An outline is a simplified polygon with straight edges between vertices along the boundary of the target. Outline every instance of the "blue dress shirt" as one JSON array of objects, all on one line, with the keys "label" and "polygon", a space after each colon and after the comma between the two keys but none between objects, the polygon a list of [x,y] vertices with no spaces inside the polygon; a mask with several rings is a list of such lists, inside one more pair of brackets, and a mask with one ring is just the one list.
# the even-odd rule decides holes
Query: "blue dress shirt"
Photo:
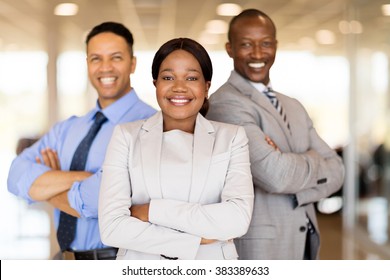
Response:
[{"label": "blue dress shirt", "polygon": [[[41,175],[51,169],[43,164],[37,164],[35,158],[40,155],[41,150],[48,147],[57,151],[60,161],[62,170],[69,170],[73,155],[77,147],[88,131],[93,122],[93,117],[99,109],[109,119],[102,126],[91,147],[86,164],[86,171],[94,174],[81,182],[75,182],[68,193],[68,199],[71,207],[75,209],[81,216],[77,222],[77,230],[75,238],[71,245],[72,250],[88,250],[107,247],[101,243],[97,217],[98,209],[98,198],[100,186],[101,172],[101,166],[104,160],[106,149],[111,137],[114,128],[116,124],[148,118],[157,111],[139,99],[134,90],[133,90],[103,110],[100,109],[98,103],[95,108],[82,117],[73,116],[66,120],[58,123],[46,134],[32,146],[26,149],[12,162],[9,173],[8,180],[8,190],[12,193],[27,200],[30,203],[34,202],[29,195],[29,190],[33,182]],[[60,210],[55,209],[54,216],[56,229],[58,226]]]}]

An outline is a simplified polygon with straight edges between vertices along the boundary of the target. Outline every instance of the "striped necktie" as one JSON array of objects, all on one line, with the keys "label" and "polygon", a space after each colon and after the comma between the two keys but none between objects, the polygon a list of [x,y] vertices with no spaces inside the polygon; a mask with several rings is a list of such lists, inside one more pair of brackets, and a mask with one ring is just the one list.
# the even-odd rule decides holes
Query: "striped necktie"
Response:
[{"label": "striped necktie", "polygon": [[287,127],[290,131],[290,126],[288,121],[287,116],[283,108],[281,103],[277,98],[274,91],[269,87],[267,87],[263,92],[265,96],[269,99],[272,105],[274,106],[281,116]]},{"label": "striped necktie", "polygon": [[[89,151],[90,148],[95,137],[100,129],[102,125],[107,119],[102,112],[96,112],[95,120],[88,132],[86,136],[82,140],[74,153],[70,167],[70,170],[76,171],[80,171],[85,170],[85,167]],[[75,237],[77,221],[77,218],[66,213],[61,211],[60,216],[59,224],[57,232],[57,237],[61,250],[64,251],[68,249]]]}]

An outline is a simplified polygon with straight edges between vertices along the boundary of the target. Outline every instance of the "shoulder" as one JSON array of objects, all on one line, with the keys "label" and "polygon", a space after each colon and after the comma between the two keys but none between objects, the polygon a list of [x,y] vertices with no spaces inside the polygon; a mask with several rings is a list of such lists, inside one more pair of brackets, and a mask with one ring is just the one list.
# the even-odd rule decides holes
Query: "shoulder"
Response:
[{"label": "shoulder", "polygon": [[63,133],[69,130],[70,128],[77,127],[84,122],[85,122],[88,117],[89,112],[87,115],[81,116],[77,116],[73,115],[66,119],[58,122],[54,124],[51,130],[57,133]]},{"label": "shoulder", "polygon": [[241,137],[246,138],[246,134],[244,129],[243,127],[238,125],[221,122],[215,121],[211,121],[210,119],[210,122],[214,128],[215,129],[216,137],[218,137],[226,139],[234,139],[238,137],[243,138]]},{"label": "shoulder", "polygon": [[142,126],[145,123],[146,119],[141,119],[143,120],[138,120],[130,122],[123,123],[116,125],[115,130],[118,130],[123,132],[132,134],[133,133],[136,131],[140,131],[139,130]]}]

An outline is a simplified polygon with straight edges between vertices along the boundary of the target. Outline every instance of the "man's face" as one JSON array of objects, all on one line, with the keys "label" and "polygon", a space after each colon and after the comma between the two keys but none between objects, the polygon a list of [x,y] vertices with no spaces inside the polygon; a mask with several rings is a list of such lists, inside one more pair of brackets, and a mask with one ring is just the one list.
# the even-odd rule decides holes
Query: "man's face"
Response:
[{"label": "man's face", "polygon": [[104,32],[106,33],[101,33],[91,38],[87,46],[87,57],[88,73],[90,81],[98,93],[100,105],[104,108],[117,100],[130,91],[131,87],[130,80],[130,75],[134,72],[136,64],[136,58],[131,56],[131,51],[125,39],[122,37],[110,32]]},{"label": "man's face", "polygon": [[248,18],[243,18],[236,21],[231,30],[231,42],[226,43],[226,49],[229,55],[234,61],[234,69],[243,77],[253,82],[260,82],[267,85],[269,81],[269,71],[274,62],[277,48],[277,41],[275,37],[275,30],[273,25],[268,19],[261,17],[252,17]]}]

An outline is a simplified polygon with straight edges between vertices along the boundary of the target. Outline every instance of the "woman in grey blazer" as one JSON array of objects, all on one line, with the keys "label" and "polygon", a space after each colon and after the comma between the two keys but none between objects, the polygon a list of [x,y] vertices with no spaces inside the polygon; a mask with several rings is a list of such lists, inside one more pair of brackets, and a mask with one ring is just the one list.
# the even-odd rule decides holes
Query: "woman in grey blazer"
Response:
[{"label": "woman in grey blazer", "polygon": [[187,38],[179,38],[168,41],[157,52],[154,58],[152,68],[153,82],[156,88],[157,100],[161,110],[149,119],[117,126],[110,142],[103,167],[102,180],[99,202],[99,226],[103,243],[119,248],[117,259],[237,259],[237,254],[233,239],[246,233],[250,223],[253,206],[253,188],[248,149],[248,141],[243,127],[206,120],[203,116],[208,110],[208,91],[211,83],[212,71],[211,61],[205,49],[195,41]]}]

